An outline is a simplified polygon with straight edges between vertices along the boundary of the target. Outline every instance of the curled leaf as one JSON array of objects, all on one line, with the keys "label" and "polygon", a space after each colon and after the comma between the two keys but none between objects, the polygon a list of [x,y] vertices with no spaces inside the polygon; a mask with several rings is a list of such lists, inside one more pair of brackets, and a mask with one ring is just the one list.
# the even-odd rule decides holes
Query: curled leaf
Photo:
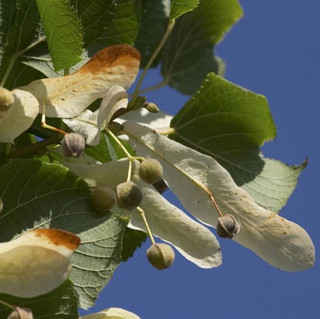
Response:
[{"label": "curled leaf", "polygon": [[193,215],[204,223],[216,227],[219,216],[210,196],[214,198],[223,214],[233,215],[239,222],[241,230],[234,239],[237,242],[253,251],[267,262],[277,268],[287,271],[300,271],[313,266],[315,259],[314,246],[311,239],[305,230],[298,225],[283,218],[273,212],[260,207],[250,196],[250,195],[235,184],[230,175],[219,163],[212,158],[180,144],[147,128],[133,122],[123,122],[125,132],[129,136],[131,144],[139,156],[151,157],[156,159],[163,165],[164,177],[169,186],[179,199],[183,206]]},{"label": "curled leaf", "polygon": [[79,115],[95,100],[103,97],[112,85],[118,85],[127,90],[134,81],[139,70],[140,60],[140,54],[135,48],[122,44],[108,47],[100,51],[76,72],[62,77],[54,78],[49,78],[33,81],[28,85],[20,88],[31,93],[37,98],[41,106],[40,112],[45,112],[46,116],[50,117],[71,118]]},{"label": "curled leaf", "polygon": [[11,313],[8,317],[7,319],[32,319],[34,318],[31,310],[27,308],[23,307],[21,307],[17,306]]},{"label": "curled leaf", "polygon": [[12,104],[8,108],[0,109],[0,142],[12,143],[16,137],[17,137],[30,127],[35,119],[39,112],[39,104],[36,98],[30,93],[19,89],[16,89],[11,92],[13,96],[14,100]]},{"label": "curled leaf", "polygon": [[87,109],[81,114],[77,117],[72,119],[64,119],[64,121],[73,131],[78,133],[85,137],[87,145],[98,145],[100,137],[100,133],[109,123],[114,113],[120,108],[125,108],[128,102],[127,95],[126,91],[120,85],[114,85],[109,88],[101,102],[100,108],[93,112]]},{"label": "curled leaf", "polygon": [[14,240],[0,244],[0,292],[24,298],[31,298],[49,292],[57,287],[65,281],[71,271],[71,263],[67,257],[78,247],[80,240],[76,235],[65,231],[53,229],[35,229],[22,235]]}]

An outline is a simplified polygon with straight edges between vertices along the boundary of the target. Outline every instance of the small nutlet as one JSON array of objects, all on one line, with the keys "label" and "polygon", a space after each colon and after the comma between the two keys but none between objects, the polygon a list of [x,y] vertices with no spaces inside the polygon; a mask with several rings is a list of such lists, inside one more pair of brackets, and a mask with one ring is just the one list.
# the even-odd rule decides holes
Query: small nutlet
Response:
[{"label": "small nutlet", "polygon": [[14,102],[14,97],[12,93],[8,90],[4,88],[1,87],[0,90],[0,111],[6,111]]},{"label": "small nutlet", "polygon": [[101,186],[94,189],[91,195],[91,200],[93,205],[98,211],[103,212],[110,210],[114,205],[116,201],[116,196],[115,192],[112,188],[105,186]]},{"label": "small nutlet", "polygon": [[77,133],[67,133],[61,142],[62,150],[64,156],[69,157],[75,157],[79,158],[83,153],[85,148],[85,140],[83,136]]},{"label": "small nutlet", "polygon": [[152,184],[154,184],[160,181],[163,175],[163,168],[159,161],[155,159],[146,159],[140,164],[139,171],[139,175],[141,179],[147,183]]},{"label": "small nutlet", "polygon": [[167,244],[161,243],[159,244],[154,244],[148,249],[146,254],[149,261],[156,269],[161,270],[168,268],[171,266],[175,258],[175,253],[171,246]]},{"label": "small nutlet", "polygon": [[142,192],[141,191],[137,185],[131,181],[128,181],[117,185],[116,189],[117,203],[120,208],[123,208],[128,210],[132,210],[138,207],[141,202],[143,198]]},{"label": "small nutlet", "polygon": [[151,102],[147,102],[144,104],[144,108],[147,110],[151,113],[158,113],[160,111],[157,105]]},{"label": "small nutlet", "polygon": [[223,216],[218,218],[218,221],[216,229],[219,236],[223,238],[227,238],[232,239],[234,236],[240,232],[240,225],[239,223],[234,216],[230,214],[227,214]]}]

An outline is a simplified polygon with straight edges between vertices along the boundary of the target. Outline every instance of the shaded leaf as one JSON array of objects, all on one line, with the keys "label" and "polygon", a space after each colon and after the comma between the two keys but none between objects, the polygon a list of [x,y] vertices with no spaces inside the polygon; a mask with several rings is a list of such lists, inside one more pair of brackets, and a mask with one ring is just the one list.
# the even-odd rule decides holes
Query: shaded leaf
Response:
[{"label": "shaded leaf", "polygon": [[[170,0],[146,0],[143,9],[142,20],[141,27],[138,34],[137,38],[135,42],[135,47],[139,50],[142,55],[141,63],[140,68],[144,68],[146,64],[149,60],[162,38],[165,32],[168,23],[168,19],[170,8]],[[157,58],[151,67],[155,67],[159,62]]]},{"label": "shaded leaf", "polygon": [[111,23],[109,23],[103,35],[98,38],[89,49],[89,53],[94,52],[108,46],[116,44],[126,44],[133,45],[138,33],[140,27],[141,11],[141,6],[140,1],[136,0],[117,0],[116,10],[112,19]]},{"label": "shaded leaf", "polygon": [[[14,304],[31,309],[35,318],[58,319],[79,319],[78,310],[77,296],[72,285],[71,281],[68,280],[59,287],[53,291],[47,294],[33,298],[21,298],[10,296],[11,295],[0,294],[0,299],[10,304]],[[0,305],[0,318],[7,318],[11,310],[1,304]]]},{"label": "shaded leaf", "polygon": [[176,19],[185,13],[189,12],[193,10],[198,6],[199,2],[199,0],[172,0],[171,2],[170,19]]},{"label": "shaded leaf", "polygon": [[274,139],[276,135],[276,129],[265,97],[242,88],[213,74],[209,74],[199,90],[172,119],[171,126],[176,130],[170,137],[179,142],[214,158],[229,171],[237,185],[242,187],[261,205],[266,208],[277,211],[284,205],[294,189],[299,175],[303,167],[288,166],[273,160],[264,159],[260,153],[259,147],[265,142]]},{"label": "shaded leaf", "polygon": [[209,0],[205,0],[200,2],[199,6],[193,11],[178,19],[174,28],[163,50],[161,61],[161,72],[166,82],[183,94],[192,94],[201,84],[208,72],[213,72],[221,76],[224,71],[224,64],[220,58],[215,57],[213,50],[214,45],[223,38],[223,34],[242,16],[242,10],[237,0],[228,1],[222,0],[213,1]]},{"label": "shaded leaf", "polygon": [[[26,51],[30,47],[37,44],[42,40],[40,28],[40,19],[36,5],[35,0],[18,0],[16,1],[10,1],[10,16],[9,20],[10,22],[7,26],[6,34],[2,35],[6,38],[2,41],[6,41],[5,46],[2,50],[2,59],[0,69],[0,77],[1,79],[10,72],[10,68]],[[3,12],[8,14],[8,10]]]},{"label": "shaded leaf", "polygon": [[111,22],[116,9],[117,0],[91,0],[89,4],[87,1],[82,1],[70,0],[71,3],[75,9],[81,22],[83,32],[84,42],[84,46],[87,47],[103,35],[107,27]]},{"label": "shaded leaf", "polygon": [[81,27],[76,14],[71,7],[69,0],[58,0],[52,1],[40,0],[36,0],[37,5],[46,37],[49,49],[53,62],[55,70],[67,69],[80,61],[80,57],[82,50],[82,38]]},{"label": "shaded leaf", "polygon": [[99,293],[113,275],[121,260],[122,238],[127,222],[109,214],[99,214],[92,208],[90,200],[90,191],[87,184],[78,177],[72,174],[65,168],[60,165],[45,163],[35,160],[13,160],[0,168],[0,196],[3,201],[4,208],[0,216],[0,241],[6,241],[26,230],[43,227],[63,229],[78,235],[81,239],[81,244],[71,258],[73,268],[70,277],[79,296],[79,303],[81,307],[86,308],[92,306]]}]

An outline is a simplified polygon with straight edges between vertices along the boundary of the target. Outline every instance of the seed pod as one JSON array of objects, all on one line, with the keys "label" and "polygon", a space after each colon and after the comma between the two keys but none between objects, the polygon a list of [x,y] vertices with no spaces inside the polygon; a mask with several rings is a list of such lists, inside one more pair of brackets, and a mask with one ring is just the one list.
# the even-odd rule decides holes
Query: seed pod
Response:
[{"label": "seed pod", "polygon": [[163,168],[159,161],[158,161],[154,159],[145,159],[141,164],[139,170],[139,175],[141,179],[147,183],[152,184],[156,183],[156,182],[160,181],[163,175]]},{"label": "seed pod", "polygon": [[159,109],[156,104],[155,104],[151,102],[147,102],[144,104],[144,108],[150,112],[151,113],[158,113],[159,111]]},{"label": "seed pod", "polygon": [[175,253],[171,246],[167,244],[161,243],[159,244],[154,244],[148,249],[146,254],[149,261],[156,269],[161,270],[168,268],[171,266],[175,258]]},{"label": "seed pod", "polygon": [[98,211],[107,211],[111,209],[115,203],[116,201],[116,195],[113,189],[109,187],[105,186],[101,186],[94,189],[91,195],[91,199],[94,206]]},{"label": "seed pod", "polygon": [[218,218],[218,223],[216,229],[217,229],[217,233],[220,237],[232,239],[234,236],[240,232],[240,225],[239,223],[234,216],[230,214],[227,214],[223,216]]},{"label": "seed pod", "polygon": [[117,203],[120,208],[123,208],[128,210],[132,210],[138,207],[142,200],[143,196],[141,191],[137,185],[131,181],[127,181],[118,185],[116,188]]},{"label": "seed pod", "polygon": [[81,135],[77,133],[66,133],[61,143],[63,154],[64,156],[69,157],[79,157],[83,154],[85,147],[85,140],[82,135]]},{"label": "seed pod", "polygon": [[14,102],[14,97],[12,93],[8,90],[4,88],[0,88],[0,111],[6,111]]}]

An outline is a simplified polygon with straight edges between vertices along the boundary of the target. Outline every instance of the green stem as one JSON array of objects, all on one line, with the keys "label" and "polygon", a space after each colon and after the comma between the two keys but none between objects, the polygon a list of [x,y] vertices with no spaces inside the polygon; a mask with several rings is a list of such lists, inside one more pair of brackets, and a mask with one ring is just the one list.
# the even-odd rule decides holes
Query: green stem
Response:
[{"label": "green stem", "polygon": [[107,128],[105,128],[105,130],[107,133],[107,134],[111,136],[113,140],[117,143],[124,152],[130,161],[133,159],[133,158],[129,152],[127,150],[122,144],[119,140],[113,133],[112,131]]},{"label": "green stem", "polygon": [[1,81],[0,86],[1,87],[3,87],[14,65],[17,59],[27,51],[34,47],[35,46],[45,40],[45,36],[41,37],[37,40],[25,48],[20,51],[14,53],[12,56],[7,69]]},{"label": "green stem", "polygon": [[154,90],[159,89],[167,85],[168,84],[168,80],[166,79],[165,79],[160,83],[158,84],[142,90],[138,93],[140,94],[143,94]]},{"label": "green stem", "polygon": [[0,304],[1,304],[13,310],[15,310],[15,307],[2,300],[0,300]]},{"label": "green stem", "polygon": [[130,103],[129,102],[129,107],[134,104],[137,97],[140,91],[141,86],[144,78],[147,72],[156,58],[162,48],[167,40],[173,28],[175,23],[174,19],[170,20],[167,26],[167,28],[161,40],[156,49],[149,60],[143,72],[140,77],[134,92],[132,96],[132,99]]},{"label": "green stem", "polygon": [[142,219],[145,225],[149,236],[153,245],[154,244],[156,243],[153,236],[148,223],[146,218],[144,210],[140,207],[137,207],[138,212],[139,212]]}]

